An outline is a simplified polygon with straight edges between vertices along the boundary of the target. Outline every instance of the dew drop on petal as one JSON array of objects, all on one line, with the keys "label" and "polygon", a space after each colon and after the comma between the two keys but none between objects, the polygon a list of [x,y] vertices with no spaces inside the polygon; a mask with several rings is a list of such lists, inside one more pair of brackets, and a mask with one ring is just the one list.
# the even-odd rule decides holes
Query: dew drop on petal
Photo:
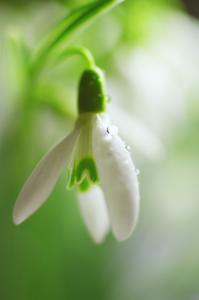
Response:
[{"label": "dew drop on petal", "polygon": [[68,171],[69,170],[72,170],[73,168],[73,163],[69,163],[67,166]]},{"label": "dew drop on petal", "polygon": [[111,100],[111,97],[108,95],[105,96],[105,100],[108,104]]},{"label": "dew drop on petal", "polygon": [[116,136],[118,134],[118,130],[117,126],[113,125],[111,125],[107,127],[107,133],[111,135],[112,136]]},{"label": "dew drop on petal", "polygon": [[130,146],[126,145],[125,148],[127,151],[130,151]]},{"label": "dew drop on petal", "polygon": [[137,175],[141,174],[140,173],[140,170],[139,169],[135,169],[136,176]]},{"label": "dew drop on petal", "polygon": [[123,161],[124,166],[125,165],[129,163],[129,160],[127,159]]}]

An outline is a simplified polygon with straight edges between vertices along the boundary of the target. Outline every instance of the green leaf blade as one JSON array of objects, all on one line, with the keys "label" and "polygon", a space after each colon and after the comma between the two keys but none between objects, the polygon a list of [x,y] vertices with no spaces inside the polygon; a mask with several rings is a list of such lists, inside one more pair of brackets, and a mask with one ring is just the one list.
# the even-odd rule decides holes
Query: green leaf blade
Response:
[{"label": "green leaf blade", "polygon": [[83,31],[92,23],[99,17],[115,6],[124,1],[125,0],[104,0],[102,1],[97,1],[81,8],[75,11],[70,14],[54,27],[44,39],[33,53],[30,64],[30,73],[34,74],[38,72],[49,59],[53,59],[53,57],[58,55],[59,51],[61,51],[67,46]]}]

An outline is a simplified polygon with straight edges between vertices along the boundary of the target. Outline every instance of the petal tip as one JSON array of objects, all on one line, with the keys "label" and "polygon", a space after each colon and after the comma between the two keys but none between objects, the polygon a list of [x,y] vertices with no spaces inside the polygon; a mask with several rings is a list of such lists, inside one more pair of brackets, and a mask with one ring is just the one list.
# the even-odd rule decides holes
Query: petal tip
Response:
[{"label": "petal tip", "polygon": [[104,242],[105,238],[105,236],[97,238],[93,236],[92,237],[92,238],[95,244],[98,245],[102,244]]},{"label": "petal tip", "polygon": [[110,228],[110,222],[106,204],[104,197],[104,195],[101,189],[101,188],[96,185],[93,185],[88,191],[83,193],[79,192],[78,193],[78,201],[81,214],[86,227],[93,241],[97,244],[102,244]]},{"label": "petal tip", "polygon": [[139,213],[139,211],[138,209],[137,215],[134,220],[133,223],[134,224],[130,224],[132,225],[125,228],[125,226],[122,230],[122,228],[119,229],[118,227],[114,226],[113,229],[113,234],[117,241],[118,242],[123,242],[128,240],[129,239],[130,239],[134,232],[137,226]]},{"label": "petal tip", "polygon": [[122,234],[118,234],[118,231],[117,233],[113,231],[113,234],[115,238],[117,241],[118,242],[120,243],[125,241],[129,239],[130,239],[131,235],[132,236],[134,229],[133,231],[127,234],[126,233]]},{"label": "petal tip", "polygon": [[22,206],[20,206],[18,200],[15,204],[13,211],[12,218],[13,222],[15,225],[19,225],[24,221],[31,215],[30,213],[26,211],[26,207]]},{"label": "petal tip", "polygon": [[18,218],[19,217],[15,215],[15,214],[14,212],[12,218],[14,224],[17,225],[21,224],[23,222]]}]

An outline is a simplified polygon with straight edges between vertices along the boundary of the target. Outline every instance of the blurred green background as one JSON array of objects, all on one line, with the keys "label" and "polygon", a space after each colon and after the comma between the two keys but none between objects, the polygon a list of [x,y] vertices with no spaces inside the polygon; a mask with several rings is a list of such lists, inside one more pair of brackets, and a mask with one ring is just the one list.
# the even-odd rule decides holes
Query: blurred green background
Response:
[{"label": "blurred green background", "polygon": [[[195,1],[165,0],[127,0],[101,17],[73,42],[88,47],[94,55],[97,65],[106,71],[108,92],[112,99],[108,108],[121,136],[128,140],[135,165],[140,169],[139,179],[140,183],[141,205],[139,221],[132,237],[126,242],[118,244],[110,233],[102,245],[96,246],[89,237],[80,215],[74,190],[68,192],[65,188],[69,176],[66,168],[47,202],[29,219],[16,228],[12,221],[12,210],[17,197],[24,183],[36,165],[49,148],[60,138],[70,132],[77,116],[76,101],[78,80],[85,66],[81,58],[73,57],[58,66],[46,69],[41,75],[37,86],[32,88],[28,85],[22,68],[24,57],[20,55],[16,40],[21,38],[30,50],[34,48],[45,33],[71,10],[90,1],[0,1],[0,300],[7,300],[132,300],[199,300],[199,294],[199,129],[199,23],[197,19],[199,12],[198,6]],[[32,101],[36,104],[28,110],[28,101]]]}]

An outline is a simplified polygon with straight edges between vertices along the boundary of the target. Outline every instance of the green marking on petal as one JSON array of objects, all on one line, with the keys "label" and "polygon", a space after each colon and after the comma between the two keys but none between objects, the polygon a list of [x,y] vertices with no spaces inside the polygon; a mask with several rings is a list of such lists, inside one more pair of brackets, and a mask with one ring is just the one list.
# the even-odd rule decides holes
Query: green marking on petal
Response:
[{"label": "green marking on petal", "polygon": [[83,181],[78,185],[78,188],[80,192],[87,192],[90,187],[91,186],[86,177],[85,177]]},{"label": "green marking on petal", "polygon": [[92,158],[83,158],[79,163],[76,169],[76,181],[77,183],[81,181],[82,179],[83,174],[86,169],[89,173],[89,178],[88,178],[90,182],[95,183],[99,181],[97,172],[94,159]]},{"label": "green marking on petal", "polygon": [[100,181],[99,180],[94,159],[92,158],[83,158],[79,163],[77,167],[75,163],[72,170],[70,170],[69,181],[67,187],[69,190],[73,188],[75,184],[78,184],[79,186],[80,191],[87,191],[91,183],[92,184],[97,183]]}]

